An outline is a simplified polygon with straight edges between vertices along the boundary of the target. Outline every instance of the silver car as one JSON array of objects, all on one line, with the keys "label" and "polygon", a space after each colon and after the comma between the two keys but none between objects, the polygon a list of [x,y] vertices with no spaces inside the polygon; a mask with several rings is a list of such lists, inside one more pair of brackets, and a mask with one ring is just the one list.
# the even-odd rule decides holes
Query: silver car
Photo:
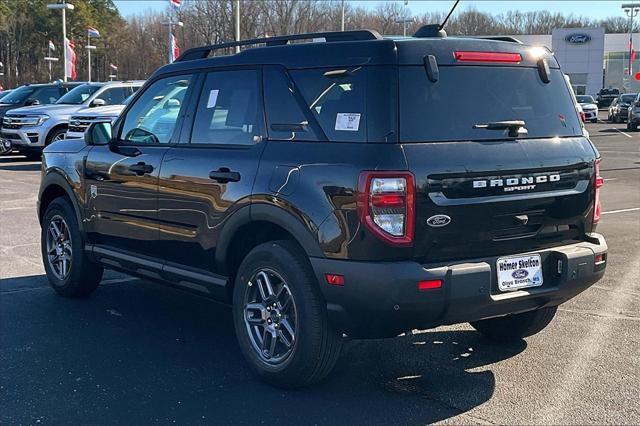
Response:
[{"label": "silver car", "polygon": [[585,121],[589,121],[593,123],[596,123],[598,119],[598,107],[593,97],[589,95],[576,95],[576,98],[584,113]]},{"label": "silver car", "polygon": [[2,121],[1,138],[0,143],[10,142],[13,149],[18,151],[29,157],[39,157],[43,148],[53,142],[65,138],[71,116],[80,110],[87,108],[100,107],[108,105],[120,105],[133,93],[143,85],[143,81],[131,81],[127,82],[116,82],[88,83],[77,87],[63,96],[54,104],[49,105],[25,107],[12,110],[6,114]]},{"label": "silver car", "polygon": [[82,109],[76,112],[70,119],[68,129],[66,133],[65,139],[76,139],[83,138],[86,130],[94,121],[103,122],[107,121],[113,123],[122,112],[134,95],[130,95],[122,104]]}]

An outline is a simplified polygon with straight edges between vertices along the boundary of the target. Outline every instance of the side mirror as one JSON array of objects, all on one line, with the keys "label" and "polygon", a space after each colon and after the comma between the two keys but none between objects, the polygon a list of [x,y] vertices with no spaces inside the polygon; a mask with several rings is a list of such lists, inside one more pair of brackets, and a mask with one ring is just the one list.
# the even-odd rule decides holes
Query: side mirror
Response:
[{"label": "side mirror", "polygon": [[30,98],[25,101],[25,106],[33,106],[40,105],[40,101],[36,99],[32,98]]},{"label": "side mirror", "polygon": [[106,103],[103,99],[97,98],[90,103],[90,107],[100,107],[106,105]]},{"label": "side mirror", "polygon": [[112,138],[112,126],[110,122],[93,122],[85,132],[85,143],[88,145],[105,145],[109,144]]}]

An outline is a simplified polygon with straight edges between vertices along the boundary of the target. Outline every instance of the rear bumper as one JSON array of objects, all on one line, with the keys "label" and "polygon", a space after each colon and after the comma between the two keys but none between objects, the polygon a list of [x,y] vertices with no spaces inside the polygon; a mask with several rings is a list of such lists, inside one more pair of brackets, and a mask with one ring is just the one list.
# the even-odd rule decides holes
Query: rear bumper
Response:
[{"label": "rear bumper", "polygon": [[[595,254],[607,253],[607,244],[600,234],[590,234],[589,241],[537,251],[542,257],[544,284],[540,287],[510,292],[499,292],[497,285],[496,263],[498,256],[467,260],[452,264],[432,264],[424,265],[414,262],[359,262],[329,259],[311,258],[311,262],[326,301],[331,322],[336,329],[352,337],[363,338],[390,337],[415,328],[430,328],[523,312],[561,304],[572,298],[603,277],[608,259],[598,264],[594,263]],[[443,283],[440,289],[418,291],[418,281],[440,279]],[[344,276],[344,286],[327,285],[325,274],[338,274]]]}]

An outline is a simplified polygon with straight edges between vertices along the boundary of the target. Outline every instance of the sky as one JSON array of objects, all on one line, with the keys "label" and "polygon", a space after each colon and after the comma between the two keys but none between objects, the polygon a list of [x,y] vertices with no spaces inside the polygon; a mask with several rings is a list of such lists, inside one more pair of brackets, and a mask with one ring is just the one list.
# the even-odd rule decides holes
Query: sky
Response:
[{"label": "sky", "polygon": [[[481,1],[463,0],[458,7],[462,10],[467,7],[474,7],[478,10],[492,14],[498,14],[507,10],[533,11],[538,10],[546,10],[568,14],[582,15],[594,19],[617,15],[624,16],[624,12],[621,9],[622,1],[569,1],[565,0],[545,1],[491,1],[487,0]],[[126,17],[135,14],[143,13],[148,10],[161,11],[168,6],[170,0],[115,0],[114,2],[122,15]],[[448,11],[454,1],[416,0],[410,0],[408,6],[414,15],[432,11]],[[384,1],[368,0],[358,0],[350,1],[346,0],[351,4],[368,8],[374,8]],[[398,0],[397,3],[403,4],[403,0]],[[186,2],[195,0],[182,0]]]}]

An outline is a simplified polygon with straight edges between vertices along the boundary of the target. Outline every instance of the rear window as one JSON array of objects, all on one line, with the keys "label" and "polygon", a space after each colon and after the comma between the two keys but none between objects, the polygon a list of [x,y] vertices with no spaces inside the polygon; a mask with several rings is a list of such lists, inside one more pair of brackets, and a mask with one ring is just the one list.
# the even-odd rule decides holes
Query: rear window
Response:
[{"label": "rear window", "polygon": [[573,100],[560,70],[551,69],[550,83],[543,83],[536,68],[472,66],[440,67],[439,79],[435,83],[429,80],[423,66],[409,66],[400,68],[400,139],[404,142],[450,141],[465,140],[486,140],[503,138],[506,131],[498,130],[474,129],[473,125],[508,120],[523,120],[530,138],[574,136],[582,135],[582,129]]}]

